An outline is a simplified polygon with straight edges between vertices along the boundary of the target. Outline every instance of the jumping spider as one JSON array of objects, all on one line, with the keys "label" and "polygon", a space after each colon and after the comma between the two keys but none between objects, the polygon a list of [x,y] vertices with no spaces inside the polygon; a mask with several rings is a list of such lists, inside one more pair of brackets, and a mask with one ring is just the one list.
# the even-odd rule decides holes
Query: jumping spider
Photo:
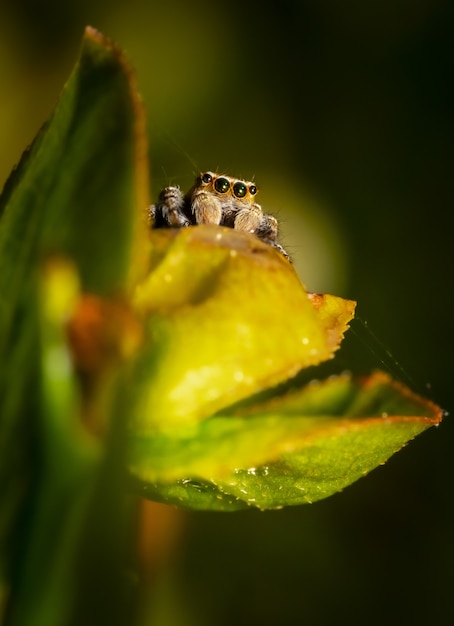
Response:
[{"label": "jumping spider", "polygon": [[206,172],[199,175],[191,189],[184,196],[179,187],[167,187],[162,190],[159,196],[159,202],[149,207],[149,216],[152,228],[173,227],[177,228],[203,224],[216,224],[255,234],[258,238],[275,248],[286,258],[290,260],[289,256],[282,246],[278,243],[278,223],[275,217],[263,213],[261,207],[254,200],[258,190],[254,182],[249,182],[210,172]]}]

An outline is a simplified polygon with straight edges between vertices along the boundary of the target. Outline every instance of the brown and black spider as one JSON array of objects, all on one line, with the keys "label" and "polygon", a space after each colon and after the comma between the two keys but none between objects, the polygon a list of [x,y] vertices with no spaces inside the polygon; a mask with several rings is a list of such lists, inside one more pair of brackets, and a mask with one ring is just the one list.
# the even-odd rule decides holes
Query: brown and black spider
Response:
[{"label": "brown and black spider", "polygon": [[254,183],[211,172],[206,172],[199,175],[193,187],[184,195],[178,187],[171,186],[163,189],[160,194],[158,203],[149,207],[149,216],[152,228],[160,228],[171,227],[178,228],[203,224],[216,224],[255,234],[260,239],[279,251],[285,258],[290,259],[288,254],[278,241],[278,220],[271,215],[263,213],[261,206],[254,201],[258,189]]}]

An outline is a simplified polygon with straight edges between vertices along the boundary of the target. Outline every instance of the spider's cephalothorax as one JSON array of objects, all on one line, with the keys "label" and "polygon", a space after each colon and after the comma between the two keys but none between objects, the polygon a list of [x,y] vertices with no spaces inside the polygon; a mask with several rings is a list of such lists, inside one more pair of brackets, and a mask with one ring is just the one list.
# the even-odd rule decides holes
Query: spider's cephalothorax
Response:
[{"label": "spider's cephalothorax", "polygon": [[178,187],[166,187],[160,192],[158,204],[150,206],[149,213],[150,221],[153,228],[170,227],[183,227],[192,225],[209,224],[221,225],[244,231],[253,233],[263,241],[275,248],[288,259],[289,255],[277,241],[278,233],[278,223],[275,217],[263,213],[261,207],[254,200],[258,190],[254,183],[232,178],[225,175],[220,175],[210,172],[204,172],[198,177],[193,187],[184,195]]}]

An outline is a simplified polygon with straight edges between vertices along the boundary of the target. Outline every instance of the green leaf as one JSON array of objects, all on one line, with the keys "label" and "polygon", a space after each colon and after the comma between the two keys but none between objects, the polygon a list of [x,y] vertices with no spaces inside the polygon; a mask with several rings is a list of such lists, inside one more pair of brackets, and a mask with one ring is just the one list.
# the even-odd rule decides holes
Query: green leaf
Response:
[{"label": "green leaf", "polygon": [[356,303],[327,295],[307,294],[290,264],[277,252],[250,235],[216,227],[201,227],[153,232],[152,272],[136,289],[134,304],[144,318],[146,338],[135,369],[137,400],[130,413],[130,470],[135,487],[146,497],[199,509],[234,510],[251,506],[266,509],[314,501],[332,495],[382,463],[417,434],[442,419],[440,410],[380,373],[361,381],[346,375],[305,386],[293,393],[287,392],[290,379],[303,370],[333,356],[352,317]]},{"label": "green leaf", "polygon": [[[131,265],[131,250],[136,254],[136,237],[145,242],[143,222],[138,213],[143,214],[148,201],[145,121],[133,74],[121,52],[95,30],[87,28],[82,54],[71,77],[65,87],[51,120],[46,124],[7,185],[2,198],[3,214],[0,235],[0,263],[3,270],[1,274],[0,293],[12,295],[23,285],[25,275],[30,274],[30,263],[34,258],[53,253],[63,254],[73,260],[80,274],[82,289],[99,293],[111,293],[125,284]],[[9,304],[2,300],[5,309]]]},{"label": "green leaf", "polygon": [[[101,368],[81,385],[67,338],[66,322],[81,299],[102,302],[126,298],[139,277],[144,275],[148,246],[143,214],[148,200],[145,121],[133,74],[119,49],[90,27],[86,32],[80,58],[60,98],[51,120],[45,125],[6,185],[0,201],[0,489],[2,493],[2,515],[0,520],[2,569],[8,574],[9,600],[9,624],[43,623],[50,625],[68,623],[75,612],[82,622],[87,603],[83,601],[76,610],[79,581],[97,569],[98,547],[104,545],[104,554],[114,555],[117,542],[105,547],[106,530],[118,527],[122,481],[112,479],[122,467],[124,438],[112,442],[123,428],[127,393],[119,359],[105,358]],[[96,523],[89,527],[87,521],[96,507],[106,527],[95,541]],[[108,623],[116,622],[115,602],[101,611],[109,613]],[[84,562],[81,558],[85,544],[90,545]],[[103,477],[107,461],[110,465],[110,476]]]},{"label": "green leaf", "polygon": [[249,410],[249,415],[215,416],[191,428],[133,438],[131,454],[131,473],[136,479],[136,488],[148,497],[188,507],[228,511],[249,507],[271,509],[317,501],[336,493],[383,463],[411,439],[442,419],[439,407],[411,393],[404,385],[393,382],[384,373],[377,373],[366,379],[354,379],[349,374],[311,383],[301,389]]}]

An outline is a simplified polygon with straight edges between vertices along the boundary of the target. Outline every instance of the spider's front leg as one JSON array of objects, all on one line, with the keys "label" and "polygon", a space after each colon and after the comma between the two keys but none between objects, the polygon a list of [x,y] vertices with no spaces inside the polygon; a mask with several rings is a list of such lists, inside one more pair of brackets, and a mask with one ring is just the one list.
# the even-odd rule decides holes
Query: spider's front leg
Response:
[{"label": "spider's front leg", "polygon": [[195,221],[196,225],[205,224],[214,224],[219,225],[223,215],[223,211],[221,201],[215,196],[202,190],[193,194],[191,204],[191,208]]},{"label": "spider's front leg", "polygon": [[273,215],[264,214],[260,223],[255,231],[255,235],[260,239],[273,247],[283,255],[287,259],[292,262],[290,255],[285,250],[281,244],[279,244],[277,240],[278,236],[278,221]]},{"label": "spider's front leg", "polygon": [[159,202],[155,205],[151,205],[149,209],[149,216],[153,228],[168,227],[177,227],[175,228],[190,226],[191,222],[184,212],[185,203],[183,194],[178,187],[166,187],[161,192],[159,196]]},{"label": "spider's front leg", "polygon": [[263,240],[268,241],[277,241],[278,233],[278,223],[277,219],[273,216],[268,214],[264,214],[260,222],[255,231],[256,236]]}]

